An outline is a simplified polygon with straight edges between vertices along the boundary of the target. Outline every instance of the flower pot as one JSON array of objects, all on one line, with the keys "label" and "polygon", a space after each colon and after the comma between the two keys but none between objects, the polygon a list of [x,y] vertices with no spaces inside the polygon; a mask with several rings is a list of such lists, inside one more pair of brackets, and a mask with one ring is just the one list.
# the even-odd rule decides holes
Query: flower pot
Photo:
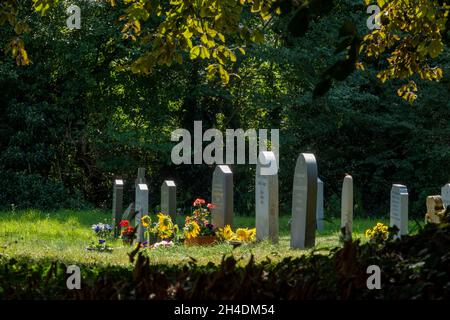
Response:
[{"label": "flower pot", "polygon": [[186,246],[191,246],[195,245],[206,246],[215,244],[217,241],[218,240],[216,236],[197,236],[199,237],[191,238],[186,238],[184,242]]}]

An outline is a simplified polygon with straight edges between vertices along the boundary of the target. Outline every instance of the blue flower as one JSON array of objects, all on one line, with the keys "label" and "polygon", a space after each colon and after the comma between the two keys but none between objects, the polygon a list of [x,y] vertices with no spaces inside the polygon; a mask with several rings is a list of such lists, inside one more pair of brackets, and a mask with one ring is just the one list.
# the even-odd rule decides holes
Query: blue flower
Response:
[{"label": "blue flower", "polygon": [[99,239],[99,244],[104,244],[106,241],[107,240]]}]

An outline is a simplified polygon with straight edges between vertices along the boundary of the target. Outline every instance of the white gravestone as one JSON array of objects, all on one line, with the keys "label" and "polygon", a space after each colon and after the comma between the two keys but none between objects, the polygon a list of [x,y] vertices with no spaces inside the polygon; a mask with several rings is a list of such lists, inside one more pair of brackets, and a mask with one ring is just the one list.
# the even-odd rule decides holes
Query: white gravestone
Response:
[{"label": "white gravestone", "polygon": [[135,206],[136,214],[135,221],[135,225],[137,229],[137,242],[145,242],[144,232],[144,228],[142,225],[141,218],[149,213],[149,195],[148,188],[146,184],[138,184],[136,189]]},{"label": "white gravestone", "polygon": [[233,226],[233,174],[228,165],[218,165],[213,173],[212,186],[212,203],[214,207],[211,210],[212,224],[216,227],[223,228],[227,225]]},{"label": "white gravestone", "polygon": [[344,237],[347,239],[351,238],[352,234],[353,216],[353,179],[349,174],[344,177],[342,188],[341,207],[341,229],[344,228]]},{"label": "white gravestone", "polygon": [[399,236],[408,234],[408,191],[406,186],[398,184],[394,184],[391,189],[390,212],[390,225],[391,227],[395,225],[399,230]]},{"label": "white gravestone", "polygon": [[291,230],[291,239],[290,244],[291,248],[299,248],[301,249],[313,247],[315,244],[316,218],[317,192],[317,177],[318,173],[316,160],[314,154],[302,153],[297,160],[295,169],[293,186],[292,207]]},{"label": "white gravestone", "polygon": [[324,185],[321,179],[319,177],[317,180],[317,197],[316,214],[316,218],[317,230],[319,231],[323,231],[324,229]]},{"label": "white gravestone", "polygon": [[123,214],[122,209],[123,211],[123,189],[124,185],[123,180],[119,179],[114,180],[113,193],[112,217],[113,222],[112,225],[114,229],[114,237],[118,237],[118,236],[120,232],[120,228],[119,224],[121,220]]},{"label": "white gravestone", "polygon": [[263,151],[260,155],[259,159],[263,159],[257,165],[256,169],[255,186],[255,199],[256,221],[256,236],[257,240],[269,240],[274,243],[278,243],[279,233],[279,213],[278,190],[278,174],[264,175],[263,168],[276,166],[276,158],[274,152]]},{"label": "white gravestone", "polygon": [[161,212],[165,214],[170,216],[175,223],[177,206],[176,203],[176,186],[174,181],[169,180],[165,180],[162,185],[161,188]]},{"label": "white gravestone", "polygon": [[441,190],[441,195],[444,205],[444,207],[446,210],[447,206],[450,206],[450,183],[448,183],[442,187]]}]

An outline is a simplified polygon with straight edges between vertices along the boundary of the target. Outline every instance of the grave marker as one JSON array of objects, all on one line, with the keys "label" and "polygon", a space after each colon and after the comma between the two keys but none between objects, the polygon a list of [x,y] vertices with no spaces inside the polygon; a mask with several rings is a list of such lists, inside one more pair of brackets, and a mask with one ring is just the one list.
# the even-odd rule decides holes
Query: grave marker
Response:
[{"label": "grave marker", "polygon": [[391,227],[395,225],[399,230],[399,236],[408,234],[408,191],[406,186],[398,184],[394,184],[391,190],[390,213],[390,225]]},{"label": "grave marker", "polygon": [[324,229],[324,185],[321,179],[319,177],[317,180],[317,197],[316,214],[316,218],[317,230],[319,231],[323,231]]},{"label": "grave marker", "polygon": [[448,183],[442,187],[441,190],[441,195],[444,205],[445,208],[447,208],[447,206],[450,206],[450,183]]},{"label": "grave marker", "polygon": [[315,157],[313,154],[301,153],[297,160],[295,169],[293,186],[292,207],[291,232],[291,240],[290,242],[291,248],[299,248],[301,249],[313,247],[315,243],[316,215],[317,195],[317,165]]},{"label": "grave marker", "polygon": [[144,228],[141,222],[141,218],[149,213],[148,209],[149,207],[149,195],[148,188],[146,184],[138,184],[136,190],[135,208],[136,214],[135,225],[137,229],[137,242],[145,242],[144,232]]},{"label": "grave marker", "polygon": [[278,243],[279,231],[279,214],[278,191],[278,174],[268,175],[264,175],[263,168],[268,168],[274,165],[276,166],[276,158],[274,152],[263,151],[260,155],[261,162],[257,164],[255,182],[255,197],[256,223],[256,236],[257,240],[269,240],[275,243]]},{"label": "grave marker", "polygon": [[212,186],[212,203],[214,206],[211,210],[212,223],[215,227],[222,228],[229,224],[233,228],[233,174],[228,165],[218,165],[213,173]]},{"label": "grave marker", "polygon": [[112,217],[113,223],[112,223],[114,230],[114,237],[118,237],[120,233],[120,228],[119,224],[121,220],[122,216],[123,198],[123,189],[124,185],[123,180],[119,179],[114,180],[113,193]]},{"label": "grave marker", "polygon": [[344,228],[344,235],[345,239],[350,239],[352,235],[353,213],[353,177],[347,174],[344,178],[342,187],[341,208],[341,229]]},{"label": "grave marker", "polygon": [[177,206],[176,203],[176,186],[174,181],[170,180],[165,180],[162,185],[161,188],[161,212],[170,216],[175,223]]},{"label": "grave marker", "polygon": [[140,167],[138,170],[137,177],[135,181],[135,188],[136,188],[138,184],[146,184],[147,182],[145,176],[145,168]]}]

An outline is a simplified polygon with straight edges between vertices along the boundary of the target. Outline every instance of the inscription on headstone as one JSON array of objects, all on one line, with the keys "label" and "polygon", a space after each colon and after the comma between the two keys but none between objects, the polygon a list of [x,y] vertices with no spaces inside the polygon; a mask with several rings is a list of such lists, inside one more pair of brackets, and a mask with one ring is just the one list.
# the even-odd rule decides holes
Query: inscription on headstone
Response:
[{"label": "inscription on headstone", "polygon": [[212,203],[214,206],[211,211],[212,224],[221,229],[227,225],[233,226],[233,174],[228,165],[218,165],[213,173],[212,186]]},{"label": "inscription on headstone", "polygon": [[296,164],[294,176],[292,203],[291,236],[291,240],[290,242],[291,248],[299,248],[301,249],[313,247],[315,244],[316,218],[317,192],[317,165],[315,157],[313,154],[303,153],[298,158]]}]

